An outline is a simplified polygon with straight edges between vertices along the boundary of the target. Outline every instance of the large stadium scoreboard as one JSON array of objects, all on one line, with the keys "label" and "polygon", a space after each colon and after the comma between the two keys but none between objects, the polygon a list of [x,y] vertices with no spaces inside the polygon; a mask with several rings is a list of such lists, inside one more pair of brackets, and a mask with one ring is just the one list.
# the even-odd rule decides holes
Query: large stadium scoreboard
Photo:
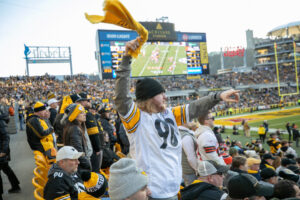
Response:
[{"label": "large stadium scoreboard", "polygon": [[[149,31],[149,39],[143,46],[140,54],[137,58],[132,60],[132,77],[156,76],[179,75],[187,75],[189,76],[205,74],[209,74],[209,67],[206,40],[206,33],[200,33],[175,32],[175,36],[171,33],[166,31],[162,34],[153,35],[153,32]],[[115,71],[121,63],[123,55],[124,55],[126,42],[134,39],[138,36],[136,32],[132,31],[100,30],[98,30],[96,35],[97,49],[98,68],[101,79],[112,79],[116,77]],[[171,23],[153,23],[162,26],[170,24]],[[171,42],[169,38],[173,39]]]}]

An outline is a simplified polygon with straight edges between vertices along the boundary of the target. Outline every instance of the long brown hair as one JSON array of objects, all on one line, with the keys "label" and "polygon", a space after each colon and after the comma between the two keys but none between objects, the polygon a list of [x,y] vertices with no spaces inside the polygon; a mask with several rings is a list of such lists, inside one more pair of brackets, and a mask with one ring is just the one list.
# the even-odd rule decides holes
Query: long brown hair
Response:
[{"label": "long brown hair", "polygon": [[84,123],[79,123],[79,122],[76,118],[74,121],[70,122],[70,121],[66,119],[64,123],[66,124],[64,124],[63,133],[63,141],[64,145],[66,143],[66,139],[68,138],[71,133],[72,135],[72,129],[73,131],[75,127],[79,127],[80,131],[84,141],[85,144],[86,142],[85,135],[84,137],[86,126],[85,128],[85,123],[83,122]]}]

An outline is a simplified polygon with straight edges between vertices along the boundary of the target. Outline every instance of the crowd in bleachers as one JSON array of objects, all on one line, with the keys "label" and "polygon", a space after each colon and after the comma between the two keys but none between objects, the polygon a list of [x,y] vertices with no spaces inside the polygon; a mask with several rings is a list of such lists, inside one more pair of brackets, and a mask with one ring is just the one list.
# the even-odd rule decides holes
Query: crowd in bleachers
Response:
[{"label": "crowd in bleachers", "polygon": [[[276,87],[253,89],[253,85],[276,83],[276,73],[266,73],[266,69],[255,69],[250,73],[232,73],[209,76],[201,76],[201,79],[189,80],[184,77],[161,77],[153,79],[131,80],[129,88],[124,79],[119,81],[111,80],[94,81],[83,75],[67,76],[61,81],[50,75],[31,77],[10,77],[0,79],[1,115],[0,121],[5,126],[9,109],[18,109],[14,111],[19,115],[20,125],[25,122],[28,143],[35,155],[36,166],[32,183],[35,187],[35,197],[49,199],[93,199],[109,195],[111,199],[147,199],[150,195],[152,199],[187,199],[262,199],[300,197],[300,172],[295,154],[291,155],[292,149],[289,143],[278,141],[276,135],[270,135],[270,151],[263,149],[260,142],[256,141],[244,147],[239,141],[224,141],[213,126],[214,117],[209,111],[217,112],[231,108],[258,108],[269,109],[271,105],[297,101],[299,96],[287,96],[282,103]],[[234,87],[248,85],[239,99],[238,91],[228,90],[211,94],[202,100],[196,95],[176,99],[168,104],[172,106],[189,103],[189,106],[176,107],[167,110],[162,103],[167,99],[164,95],[164,91],[178,91],[191,89],[196,91],[200,88],[213,88]],[[17,177],[10,192],[20,192]],[[122,65],[117,73],[124,73],[129,66],[129,58],[127,58],[128,65]],[[150,179],[145,178],[144,172],[138,168],[144,165]],[[7,141],[5,127],[1,132],[2,141]],[[182,149],[177,135],[177,125],[182,138]],[[285,79],[291,79],[293,71],[286,71]],[[135,93],[136,99],[134,103],[127,93]],[[8,169],[9,158],[0,163]],[[289,93],[290,87],[281,88],[281,93]],[[189,118],[197,119],[199,123],[187,123]],[[8,150],[1,150],[0,158],[4,157]],[[136,158],[136,162],[130,159],[120,159],[128,156]],[[181,192],[177,194],[181,180],[183,179]],[[156,153],[147,158],[148,151]],[[159,99],[151,100],[159,94]],[[162,188],[161,182],[167,183]],[[178,176],[183,170],[183,176]],[[258,184],[262,191],[257,189]],[[158,145],[161,141],[163,137],[163,143]],[[153,133],[152,137],[146,138]]]},{"label": "crowd in bleachers", "polygon": [[[279,139],[276,134],[271,134],[267,143],[270,147],[270,150],[263,148],[262,142],[258,139],[244,145],[242,145],[240,141],[230,140],[230,138],[222,139],[218,129],[212,129],[216,137],[215,151],[222,160],[222,164],[217,162],[209,155],[206,160],[201,162],[195,167],[194,176],[195,180],[189,183],[183,181],[181,191],[177,196],[182,199],[242,199],[247,197],[265,199],[273,199],[300,198],[300,191],[298,187],[300,183],[300,161],[295,150],[291,146],[289,142]],[[78,161],[77,165],[79,170],[84,172],[73,171],[80,179],[73,180],[70,184],[82,183],[84,185],[78,199],[96,199],[101,196],[107,197],[108,193],[104,191],[107,186],[107,179],[110,179],[110,187],[117,187],[116,191],[110,189],[109,194],[116,199],[125,199],[126,193],[119,193],[124,191],[120,185],[126,186],[131,195],[143,192],[145,196],[150,196],[151,192],[147,187],[148,180],[136,173],[137,167],[135,161],[129,158],[118,160],[128,154],[128,151],[124,152],[122,141],[119,139],[116,145],[108,147],[115,156],[109,165],[109,158],[102,161],[106,163],[98,173],[93,172],[88,176]],[[62,148],[58,152],[56,156],[57,163],[51,167],[52,162],[39,151],[34,151],[37,166],[34,171],[33,183],[36,189],[35,194],[36,198],[44,196],[45,199],[52,199],[55,192],[54,185],[63,186],[56,179],[57,173],[63,173],[62,178],[72,169],[67,167],[63,164],[70,158],[69,155],[74,153],[75,158],[82,154],[76,150]],[[208,121],[214,118],[210,117],[204,117],[204,122],[199,118],[200,125],[193,123],[179,129],[180,131],[187,130],[193,133],[200,142],[204,140],[199,138],[199,133],[201,136],[202,127],[208,126]],[[64,186],[62,192],[62,197],[73,197]],[[95,111],[102,115],[105,110],[98,107]],[[135,180],[135,189],[126,179]],[[120,130],[114,129],[115,133],[118,138],[120,137]],[[20,188],[12,188],[11,192],[20,192]],[[37,109],[44,106],[44,104],[36,105],[32,108]],[[109,144],[113,140],[106,135],[106,140]],[[264,189],[259,191],[255,190],[256,185]],[[203,152],[211,155],[208,149]],[[72,110],[70,110],[68,115],[72,115]],[[81,101],[84,99],[77,99],[76,101]],[[125,174],[122,170],[128,170]],[[110,113],[111,109],[105,112]],[[198,142],[197,145],[204,145]],[[93,189],[86,189],[91,186]],[[113,125],[113,121],[110,121],[111,125]],[[125,169],[126,166],[131,168]],[[136,189],[142,187],[141,190]],[[238,191],[235,187],[239,187]],[[97,182],[100,182],[97,187]]]},{"label": "crowd in bleachers", "polygon": [[[204,75],[199,79],[193,79],[189,80],[185,76],[181,77],[158,77],[157,79],[163,84],[167,91],[193,90],[197,91],[204,88],[214,88],[235,87],[243,85],[249,86],[249,88],[245,89],[240,103],[234,105],[223,103],[214,108],[215,111],[225,110],[231,107],[235,108],[242,107],[255,107],[262,106],[267,108],[274,104],[279,104],[281,99],[278,95],[278,91],[276,87],[267,88],[267,85],[273,83],[277,83],[277,77],[275,69],[257,68],[250,73],[231,73],[216,75]],[[83,91],[85,91],[95,98],[106,103],[112,102],[114,94],[115,80],[105,80],[99,81],[90,80],[86,75],[66,76],[64,80],[57,80],[54,76],[44,75],[46,76],[27,77],[23,76],[4,78],[0,78],[0,94],[10,99],[18,100],[22,98],[27,104],[39,100],[45,100],[45,97],[49,91],[55,93],[59,99],[68,94]],[[170,106],[187,103],[189,101],[199,98],[198,94],[197,95],[184,96],[172,97],[168,102]],[[284,73],[280,75],[285,77],[285,83],[295,80],[294,71],[285,71],[291,68],[286,68]],[[292,93],[296,92],[295,87],[281,87],[281,94],[288,93]],[[284,102],[297,102],[299,95],[295,95],[291,96],[287,96],[284,98]],[[257,84],[265,84],[266,88],[254,89],[250,87]],[[136,80],[132,80],[131,85],[135,85]]]},{"label": "crowd in bleachers", "polygon": [[71,93],[74,93],[82,91],[87,91],[91,95],[100,99],[108,99],[111,101],[113,96],[114,80],[97,81],[93,81],[89,80],[86,76],[82,75],[77,75],[72,77],[68,76],[65,77],[65,80],[57,80],[54,76],[44,75],[46,76],[25,77],[27,76],[19,77],[1,78],[0,82],[1,87],[0,91],[1,95],[6,97],[9,99],[13,99],[17,100],[21,98],[28,102],[33,102],[39,100],[46,100],[47,93],[50,91],[56,94],[60,98]]},{"label": "crowd in bleachers", "polygon": [[[276,68],[272,67],[267,67],[265,68],[261,67],[253,68],[251,72],[236,73],[236,72],[214,75],[202,75],[200,80],[195,80],[191,79],[186,81],[186,77],[178,78],[179,77],[157,78],[163,83],[161,84],[166,85],[166,89],[171,91],[174,90],[182,90],[200,88],[210,88],[235,87],[243,85],[269,84],[277,83],[277,79]],[[280,77],[280,81],[285,83],[288,82],[295,82],[295,68],[291,67],[286,67],[282,66],[278,68],[280,73],[284,77]],[[299,80],[300,75],[298,75]],[[299,72],[299,66],[298,69]]]}]

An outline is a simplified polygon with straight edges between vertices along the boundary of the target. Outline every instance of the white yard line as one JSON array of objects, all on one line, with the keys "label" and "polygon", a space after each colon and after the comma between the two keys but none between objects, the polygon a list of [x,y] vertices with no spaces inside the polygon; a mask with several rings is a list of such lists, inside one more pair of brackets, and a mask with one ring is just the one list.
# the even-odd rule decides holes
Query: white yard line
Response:
[{"label": "white yard line", "polygon": [[[270,126],[270,127],[274,125],[286,124],[288,122],[281,122],[279,123],[272,123]],[[291,120],[287,121],[291,123],[290,124],[293,122],[295,122],[300,121],[299,119],[295,120]],[[272,120],[267,120],[269,121],[274,120],[276,119],[270,119]],[[284,118],[286,117],[282,117],[279,119]],[[288,117],[290,117],[294,116],[292,115],[290,116]],[[277,117],[277,119],[278,119],[278,118]]]},{"label": "white yard line", "polygon": [[[179,46],[177,46],[175,57],[174,59],[175,63],[177,63],[177,59],[176,61],[177,57],[179,48]],[[173,71],[172,69],[172,74],[173,76],[176,66],[176,65],[175,64]]]},{"label": "white yard line", "polygon": [[[150,61],[151,57],[151,55],[150,55],[143,67],[140,73],[139,72],[139,76],[143,76],[142,75],[145,69]],[[157,45],[156,47],[153,51],[157,49],[158,47]],[[146,47],[150,46],[152,45],[149,45]],[[146,54],[146,50],[145,48],[145,52]]]},{"label": "white yard line", "polygon": [[[159,69],[161,67],[166,56],[168,52],[169,51],[166,51],[163,56],[159,65]],[[163,50],[167,50],[169,46],[166,46],[166,49]]]},{"label": "white yard line", "polygon": [[[146,44],[142,46],[140,53],[144,50],[146,50],[146,48],[150,45],[146,45]],[[133,65],[136,61],[138,59],[133,59],[132,63],[130,64]]]}]

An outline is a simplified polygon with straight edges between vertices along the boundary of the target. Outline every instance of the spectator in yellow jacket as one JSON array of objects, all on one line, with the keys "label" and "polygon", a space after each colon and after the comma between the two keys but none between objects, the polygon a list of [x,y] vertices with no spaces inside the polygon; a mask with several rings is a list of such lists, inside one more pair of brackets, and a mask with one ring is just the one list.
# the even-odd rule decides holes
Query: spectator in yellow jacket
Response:
[{"label": "spectator in yellow jacket", "polygon": [[262,142],[263,143],[264,143],[266,135],[266,133],[265,129],[263,125],[259,125],[261,126],[258,128],[258,131],[259,137]]}]

